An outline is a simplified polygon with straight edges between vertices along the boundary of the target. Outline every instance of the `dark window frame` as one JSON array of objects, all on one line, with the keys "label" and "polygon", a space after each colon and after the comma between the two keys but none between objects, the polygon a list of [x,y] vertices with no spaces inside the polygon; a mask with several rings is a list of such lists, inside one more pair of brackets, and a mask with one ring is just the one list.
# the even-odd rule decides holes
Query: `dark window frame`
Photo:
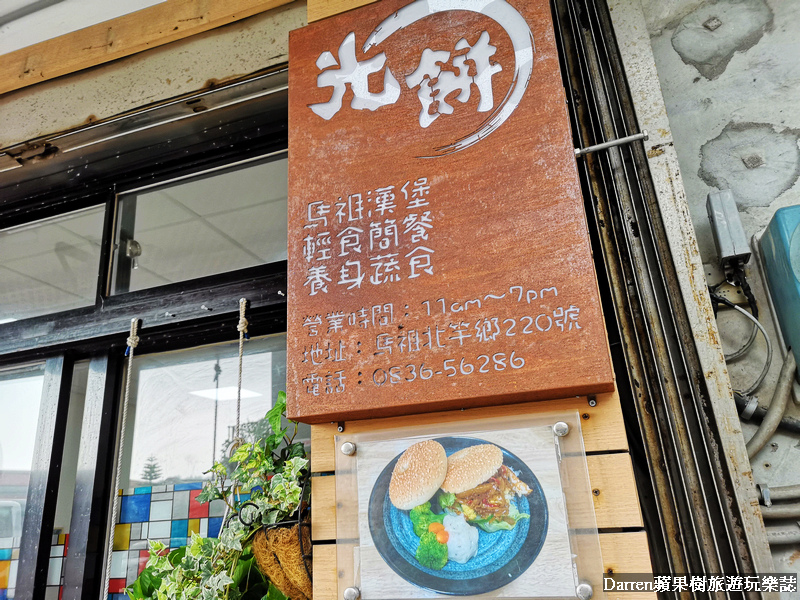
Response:
[{"label": "dark window frame", "polygon": [[[0,173],[0,221],[3,229],[97,205],[105,205],[101,258],[99,262],[95,303],[91,306],[29,318],[0,325],[0,368],[44,360],[47,376],[40,426],[51,433],[33,461],[39,482],[28,491],[35,496],[26,514],[15,597],[22,599],[43,597],[46,578],[73,366],[78,359],[91,359],[79,454],[82,476],[76,481],[64,589],[64,599],[95,598],[101,593],[104,580],[122,382],[124,350],[132,319],[140,319],[138,355],[236,340],[240,297],[248,300],[249,333],[254,336],[286,331],[286,260],[124,294],[109,295],[117,202],[121,193],[288,150],[286,71],[284,66],[215,90],[176,99],[126,117],[134,123],[130,136],[103,142],[103,132],[125,129],[125,118],[115,119],[97,132],[101,142],[82,153],[56,154],[56,166],[49,160]],[[51,142],[42,140],[35,142],[47,148],[58,147],[60,137]],[[142,134],[141,119],[154,121]]]}]

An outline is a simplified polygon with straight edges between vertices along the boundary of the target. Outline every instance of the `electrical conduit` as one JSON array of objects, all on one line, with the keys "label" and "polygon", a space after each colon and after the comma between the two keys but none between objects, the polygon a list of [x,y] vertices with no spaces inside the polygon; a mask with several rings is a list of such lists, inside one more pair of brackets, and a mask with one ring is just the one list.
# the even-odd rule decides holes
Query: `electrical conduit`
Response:
[{"label": "electrical conduit", "polygon": [[766,444],[777,429],[782,419],[791,394],[796,364],[793,352],[788,351],[781,370],[772,400],[763,420],[755,434],[746,445],[748,457],[752,459]]}]

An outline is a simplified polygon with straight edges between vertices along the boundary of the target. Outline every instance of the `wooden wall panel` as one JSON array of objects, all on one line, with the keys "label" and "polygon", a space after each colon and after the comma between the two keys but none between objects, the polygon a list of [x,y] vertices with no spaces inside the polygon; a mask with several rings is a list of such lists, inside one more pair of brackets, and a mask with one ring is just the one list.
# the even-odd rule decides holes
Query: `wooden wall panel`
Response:
[{"label": "wooden wall panel", "polygon": [[[600,535],[600,542],[604,572],[623,573],[652,573],[652,568],[646,531],[614,533],[605,533]],[[657,600],[657,594],[653,592],[607,592],[607,600]],[[335,568],[333,574],[335,579]]]},{"label": "wooden wall panel", "polygon": [[[596,395],[596,406],[590,406],[586,397],[582,397],[507,406],[434,413],[425,417],[427,422],[447,423],[494,417],[530,415],[550,411],[577,410],[584,416],[581,425],[586,452],[627,451],[628,447],[622,414],[617,392]],[[311,466],[312,472],[329,472],[334,470],[335,464],[334,436],[338,434],[336,423],[311,426]],[[411,426],[419,424],[419,417],[393,417],[379,420],[347,421],[345,432],[356,433],[381,429],[391,429]]]},{"label": "wooden wall panel", "polygon": [[309,23],[323,19],[349,10],[375,2],[377,0],[308,0],[307,4],[308,18]]},{"label": "wooden wall panel", "polygon": [[[603,560],[604,573],[610,569],[616,573],[647,573],[651,572],[648,544],[645,532],[605,533],[600,535],[600,543]],[[331,544],[314,546],[314,600],[334,600],[338,597],[337,580],[336,546]],[[622,600],[656,600],[656,594],[645,592],[627,592],[618,594],[609,594],[610,600],[616,600],[617,596]]]},{"label": "wooden wall panel", "polygon": [[[643,523],[618,395],[610,393],[597,395],[595,406],[590,406],[586,397],[440,413],[425,416],[433,422],[445,423],[503,416],[510,417],[539,414],[553,410],[577,410],[588,418],[580,419],[586,452],[591,453],[585,458],[591,486],[595,520],[600,533],[600,545],[604,572],[625,573],[652,573],[648,543]],[[312,470],[315,474],[312,480],[312,537],[314,541],[314,600],[334,600],[338,597],[337,573],[353,567],[336,564],[336,478],[334,474],[336,450],[333,437],[338,434],[337,424],[312,425]],[[349,421],[343,424],[345,434],[408,427],[418,422],[417,416],[359,421]],[[608,600],[656,600],[656,594],[645,592],[608,592]],[[578,523],[587,512],[585,503],[579,507],[571,507],[571,520]],[[584,461],[583,457],[567,456],[563,459]]]}]

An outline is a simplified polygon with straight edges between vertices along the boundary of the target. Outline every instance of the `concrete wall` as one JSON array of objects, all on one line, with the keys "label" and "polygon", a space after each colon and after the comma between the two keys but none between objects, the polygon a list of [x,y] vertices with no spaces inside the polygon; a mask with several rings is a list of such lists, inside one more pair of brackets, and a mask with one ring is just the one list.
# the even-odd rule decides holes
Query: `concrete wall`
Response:
[{"label": "concrete wall", "polygon": [[729,187],[736,195],[745,227],[751,235],[764,226],[778,207],[800,203],[800,187],[796,184],[800,171],[800,150],[797,145],[800,120],[796,107],[800,85],[800,3],[784,0],[728,0],[700,3],[693,0],[665,3],[655,0],[644,0],[643,5],[671,128],[696,229],[699,235],[701,253],[708,263],[714,259],[715,252],[705,212],[705,198],[709,191]]},{"label": "concrete wall", "polygon": [[295,2],[283,7],[189,38],[74,74],[32,86],[0,96],[0,148],[48,134],[69,130],[93,121],[106,118],[172,97],[203,89],[216,82],[243,76],[288,60],[288,31],[306,25],[306,2]]},{"label": "concrete wall", "polygon": [[[733,189],[748,238],[764,229],[777,208],[800,203],[800,145],[800,113],[796,107],[800,82],[800,3],[789,0],[641,0],[641,7],[634,7],[638,0],[618,0],[614,4],[629,4],[619,22],[634,20],[636,11],[646,25],[655,68],[649,74],[641,63],[629,72],[633,90],[644,88],[642,80],[652,80],[651,96],[662,95],[668,124],[665,138],[673,142],[690,216],[693,223],[707,281],[712,285],[722,279],[705,207],[707,193],[720,189]],[[799,483],[800,446],[796,438],[779,433],[752,462],[754,481],[772,486]],[[745,268],[759,303],[761,319],[777,349],[766,381],[756,393],[762,406],[770,402],[782,359],[761,273],[754,259]],[[767,349],[760,335],[755,346],[744,359],[727,364],[733,388],[743,388],[755,379],[763,366]],[[717,317],[722,345],[728,354],[740,346],[749,333],[750,325],[740,316],[728,310]],[[800,568],[800,554],[795,547],[773,547],[776,571],[797,572]],[[637,98],[651,107],[662,102],[660,98]],[[745,440],[753,433],[753,425],[743,424]],[[797,406],[790,406],[788,413],[796,418],[800,413]]]}]

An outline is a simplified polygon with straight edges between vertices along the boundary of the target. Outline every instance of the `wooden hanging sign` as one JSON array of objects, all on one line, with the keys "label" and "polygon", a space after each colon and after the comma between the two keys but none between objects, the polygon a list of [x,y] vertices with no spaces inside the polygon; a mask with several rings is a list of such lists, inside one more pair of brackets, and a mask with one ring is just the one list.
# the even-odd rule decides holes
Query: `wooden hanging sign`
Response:
[{"label": "wooden hanging sign", "polygon": [[384,0],[290,33],[289,148],[289,257],[287,381],[290,418],[310,422],[355,419],[611,391],[613,380],[548,1]]}]

